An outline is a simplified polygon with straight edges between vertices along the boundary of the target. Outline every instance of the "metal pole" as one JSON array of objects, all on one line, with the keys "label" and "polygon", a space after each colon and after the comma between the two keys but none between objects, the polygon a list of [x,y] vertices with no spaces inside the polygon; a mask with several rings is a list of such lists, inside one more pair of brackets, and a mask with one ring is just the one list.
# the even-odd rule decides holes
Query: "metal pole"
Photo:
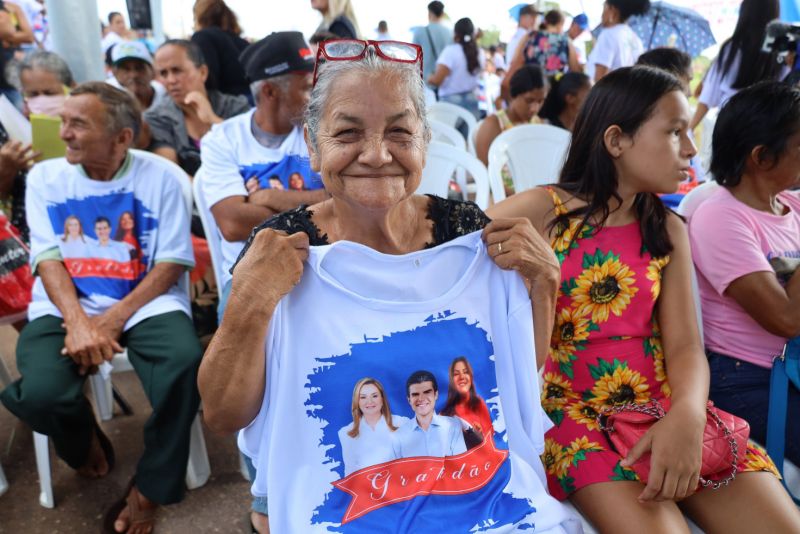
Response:
[{"label": "metal pole", "polygon": [[63,57],[69,66],[76,81],[104,80],[104,65],[101,46],[100,20],[96,0],[81,0],[75,1],[53,0],[46,0],[46,8],[52,36],[54,51]]},{"label": "metal pole", "polygon": [[162,44],[165,40],[163,25],[163,17],[162,0],[150,0],[150,7],[152,22],[153,41],[156,47]]}]

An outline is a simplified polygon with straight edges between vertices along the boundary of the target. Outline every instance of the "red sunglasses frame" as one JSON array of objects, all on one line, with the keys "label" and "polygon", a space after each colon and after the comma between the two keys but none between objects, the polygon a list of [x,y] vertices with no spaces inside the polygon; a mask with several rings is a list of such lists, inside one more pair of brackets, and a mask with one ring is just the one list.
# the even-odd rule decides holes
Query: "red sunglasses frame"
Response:
[{"label": "red sunglasses frame", "polygon": [[[380,41],[342,38],[343,39],[332,39],[320,42],[317,51],[313,76],[313,82],[312,87],[316,85],[318,77],[318,69],[321,57],[328,61],[355,61],[363,59],[366,55],[369,46],[373,46],[377,55],[387,61],[412,64],[419,62],[420,68],[420,76],[423,76],[423,67],[422,48],[417,44],[391,40]],[[333,57],[329,56],[326,49],[326,45],[330,43],[337,43],[340,42],[349,42],[363,44],[363,49],[360,54],[352,56],[342,57]],[[394,58],[384,53],[380,47],[385,44],[398,44],[411,47],[416,50],[416,57],[413,59],[402,59]]]}]

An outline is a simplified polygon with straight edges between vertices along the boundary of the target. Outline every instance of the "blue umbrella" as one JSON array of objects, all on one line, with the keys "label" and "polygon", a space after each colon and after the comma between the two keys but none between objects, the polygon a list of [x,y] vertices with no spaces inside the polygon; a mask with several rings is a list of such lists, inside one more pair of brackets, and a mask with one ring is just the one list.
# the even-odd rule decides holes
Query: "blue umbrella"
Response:
[{"label": "blue umbrella", "polygon": [[627,22],[641,40],[647,50],[663,46],[671,46],[685,51],[693,58],[699,55],[702,51],[716,43],[708,21],[699,14],[691,9],[679,7],[662,1],[651,2],[650,10],[643,15],[631,17]]},{"label": "blue umbrella", "polygon": [[530,5],[529,3],[521,3],[515,5],[508,10],[510,17],[517,21],[519,21],[520,16],[520,12],[523,7]]}]

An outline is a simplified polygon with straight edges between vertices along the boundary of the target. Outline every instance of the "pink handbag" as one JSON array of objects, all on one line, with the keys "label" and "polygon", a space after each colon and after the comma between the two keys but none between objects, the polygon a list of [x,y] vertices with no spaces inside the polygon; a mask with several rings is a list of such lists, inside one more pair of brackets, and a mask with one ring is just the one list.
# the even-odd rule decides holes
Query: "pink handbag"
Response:
[{"label": "pink handbag", "polygon": [[[708,400],[707,409],[708,417],[704,432],[700,486],[717,489],[728,484],[735,479],[739,457],[746,451],[750,429],[747,421],[715,407],[712,402]],[[605,409],[598,417],[600,426],[619,454],[625,457],[628,453],[650,428],[655,423],[666,415],[670,407],[669,398],[641,404],[630,403]],[[630,467],[636,472],[642,482],[646,483],[650,472],[650,453],[648,452]]]}]

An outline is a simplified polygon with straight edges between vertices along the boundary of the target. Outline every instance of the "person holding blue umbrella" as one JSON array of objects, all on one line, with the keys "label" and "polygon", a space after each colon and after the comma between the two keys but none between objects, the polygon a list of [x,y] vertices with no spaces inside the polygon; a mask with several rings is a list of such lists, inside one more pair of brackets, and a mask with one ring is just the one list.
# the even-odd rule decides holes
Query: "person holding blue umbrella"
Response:
[{"label": "person holding blue umbrella", "polygon": [[645,14],[650,6],[649,0],[606,0],[603,10],[602,19],[603,30],[598,37],[597,42],[588,59],[590,72],[594,69],[594,81],[598,81],[609,72],[621,67],[632,66],[644,50],[642,42],[636,34],[626,23],[631,16]]},{"label": "person holding blue umbrella", "polygon": [[778,63],[776,54],[762,52],[761,47],[765,36],[767,23],[780,17],[780,0],[743,0],[736,27],[732,36],[722,44],[719,54],[712,64],[704,80],[697,108],[690,126],[692,130],[700,123],[710,109],[720,107],[737,92],[760,81],[778,79],[783,67]]}]

